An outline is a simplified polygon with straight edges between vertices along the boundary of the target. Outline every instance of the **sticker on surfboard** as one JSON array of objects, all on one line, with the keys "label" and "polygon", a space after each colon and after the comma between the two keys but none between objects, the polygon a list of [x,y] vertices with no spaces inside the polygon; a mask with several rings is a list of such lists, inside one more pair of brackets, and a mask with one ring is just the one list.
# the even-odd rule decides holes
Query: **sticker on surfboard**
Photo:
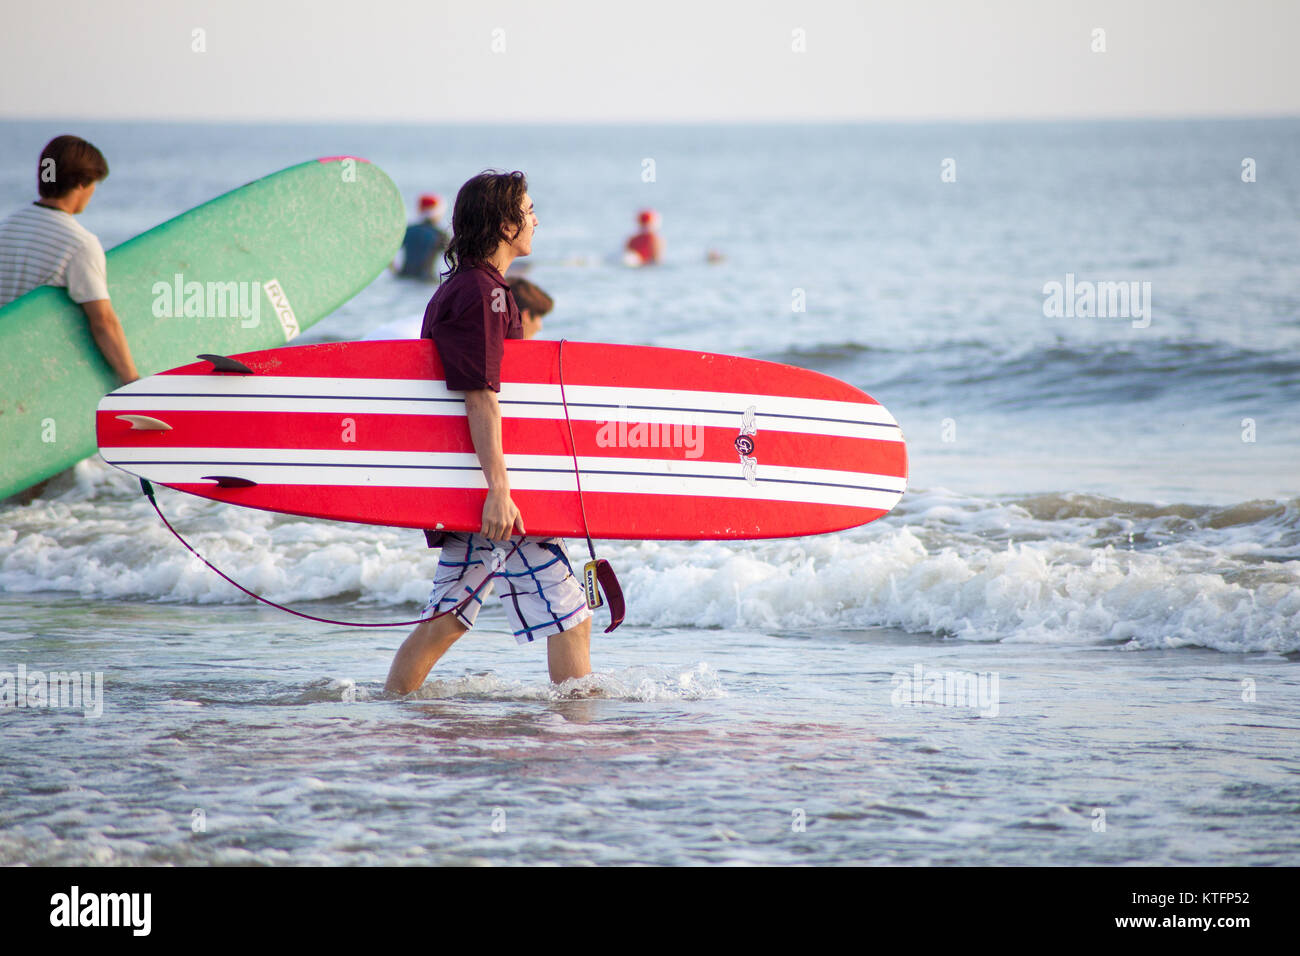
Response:
[{"label": "sticker on surfboard", "polygon": [[735,446],[739,455],[742,472],[747,482],[752,486],[757,484],[757,458],[753,455],[756,447],[755,437],[757,433],[756,420],[756,406],[750,405],[743,414],[740,433],[735,441]]},{"label": "sticker on surfboard", "polygon": [[296,316],[278,279],[273,278],[263,283],[263,289],[267,296],[283,330],[286,342],[290,341],[300,333],[301,329]]}]

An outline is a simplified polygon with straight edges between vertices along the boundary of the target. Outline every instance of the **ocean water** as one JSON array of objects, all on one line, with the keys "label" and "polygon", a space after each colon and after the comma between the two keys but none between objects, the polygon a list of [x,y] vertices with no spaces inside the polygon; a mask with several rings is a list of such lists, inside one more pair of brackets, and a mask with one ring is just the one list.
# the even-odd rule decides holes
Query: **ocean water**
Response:
[{"label": "ocean water", "polygon": [[[544,336],[720,350],[816,368],[864,388],[893,411],[910,443],[911,489],[889,517],[843,534],[775,542],[606,542],[629,601],[627,624],[593,639],[594,675],[575,687],[548,684],[542,647],[517,648],[495,603],[409,699],[383,694],[383,679],[406,630],[327,627],[252,604],[198,563],[160,526],[132,479],[91,458],[26,505],[0,505],[0,704],[6,672],[102,674],[92,705],[0,707],[0,863],[1297,864],[1300,855],[1300,225],[1300,121],[762,127],[320,127],[0,123],[0,206],[29,202],[36,155],[49,136],[74,130],[103,148],[113,170],[82,219],[109,246],[244,181],[312,156],[355,153],[381,164],[410,199],[431,189],[447,196],[482,167],[525,169],[541,222],[527,274],[557,299]],[[211,561],[266,597],[343,620],[392,621],[416,617],[437,560],[416,532],[305,520],[232,508],[161,490],[166,514]],[[384,277],[302,336],[304,343],[398,333],[422,313],[431,288]],[[1136,282],[1143,308],[1121,313],[1050,315],[1045,286]],[[661,212],[668,259],[657,269],[623,269],[616,255],[644,205]]]}]

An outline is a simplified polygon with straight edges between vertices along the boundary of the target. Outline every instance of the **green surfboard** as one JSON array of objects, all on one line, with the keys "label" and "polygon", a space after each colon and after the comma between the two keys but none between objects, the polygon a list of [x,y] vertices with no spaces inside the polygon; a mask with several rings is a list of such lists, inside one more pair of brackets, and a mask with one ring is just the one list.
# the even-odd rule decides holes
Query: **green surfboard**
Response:
[{"label": "green surfboard", "polygon": [[[353,157],[336,157],[299,164],[235,189],[127,241],[106,252],[109,293],[141,377],[193,360],[200,353],[231,354],[280,346],[354,296],[388,266],[401,244],[405,227],[404,205],[393,181],[372,163]],[[0,308],[0,499],[15,494],[95,453],[95,409],[100,399],[120,384],[92,338],[84,311],[60,288],[45,285]]]}]

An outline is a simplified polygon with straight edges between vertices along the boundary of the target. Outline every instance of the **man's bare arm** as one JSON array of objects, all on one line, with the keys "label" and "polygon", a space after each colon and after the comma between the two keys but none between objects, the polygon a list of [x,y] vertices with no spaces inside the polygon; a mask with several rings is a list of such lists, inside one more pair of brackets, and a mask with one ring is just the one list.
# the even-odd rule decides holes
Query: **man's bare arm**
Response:
[{"label": "man's bare arm", "polygon": [[123,329],[109,299],[87,301],[81,304],[86,314],[92,335],[98,347],[123,384],[127,384],[139,378]]},{"label": "man's bare arm", "polygon": [[525,533],[521,515],[511,498],[508,473],[506,468],[501,435],[501,414],[496,392],[490,389],[466,391],[465,398],[471,437],[488,485],[488,493],[482,513],[482,535],[494,540],[507,540],[515,527],[521,535]]}]

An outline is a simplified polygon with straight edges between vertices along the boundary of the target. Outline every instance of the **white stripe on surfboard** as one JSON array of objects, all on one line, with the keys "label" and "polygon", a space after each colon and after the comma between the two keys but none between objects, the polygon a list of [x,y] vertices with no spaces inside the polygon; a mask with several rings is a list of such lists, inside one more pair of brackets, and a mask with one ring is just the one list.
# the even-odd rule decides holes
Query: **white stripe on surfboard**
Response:
[{"label": "white stripe on surfboard", "polygon": [[[315,485],[387,487],[486,488],[479,459],[472,454],[258,449],[184,449],[102,448],[105,460],[130,472],[163,484],[198,483],[207,475],[226,474],[270,485]],[[746,498],[756,500],[835,504],[890,509],[902,494],[907,481],[900,477],[828,470],[758,465],[756,486],[745,481],[738,463],[579,457],[584,490],[635,494]],[[571,458],[562,456],[506,455],[512,488],[575,492]]]},{"label": "white stripe on surfboard", "polygon": [[[463,393],[447,391],[441,381],[248,377],[214,379],[210,376],[160,376],[138,381],[105,397],[99,405],[104,411],[195,411],[215,413],[257,412],[355,414],[399,414],[458,417],[465,415]],[[667,425],[693,425],[739,429],[744,411],[753,405],[759,435],[765,430],[901,442],[902,434],[889,412],[880,405],[775,396],[751,396],[729,393],[647,389],[623,389],[589,386],[566,386],[570,419],[601,422],[643,422]],[[506,383],[500,395],[503,417],[564,420],[558,386]],[[149,389],[137,388],[142,382],[154,383]],[[341,383],[347,383],[347,393],[340,394]]]},{"label": "white stripe on surfboard", "polygon": [[[759,406],[759,414],[872,424],[897,425],[885,407],[870,402],[850,402],[792,396],[682,389],[568,385],[563,390],[571,411],[586,406],[684,410],[742,414],[751,405]],[[324,399],[353,397],[426,401],[463,401],[464,393],[449,391],[442,380],[210,375],[158,375],[136,381],[115,391],[110,397],[156,395],[265,395]],[[501,402],[561,406],[561,387],[552,384],[505,382],[499,395]],[[763,406],[772,406],[777,412],[763,412]],[[544,417],[563,417],[552,411]]]}]

